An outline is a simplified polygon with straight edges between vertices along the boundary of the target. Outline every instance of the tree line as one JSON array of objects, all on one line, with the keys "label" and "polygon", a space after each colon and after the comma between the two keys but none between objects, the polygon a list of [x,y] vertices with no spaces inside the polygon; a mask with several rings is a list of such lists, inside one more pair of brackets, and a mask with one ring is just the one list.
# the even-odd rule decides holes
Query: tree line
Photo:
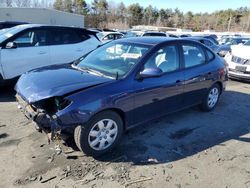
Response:
[{"label": "tree line", "polygon": [[88,5],[85,0],[55,0],[54,5],[54,9],[85,15],[85,20],[86,26],[92,27],[125,29],[137,25],[148,25],[168,27],[191,29],[194,31],[213,30],[220,31],[250,31],[250,8],[246,7],[242,7],[235,9],[230,9],[218,11],[211,13],[194,13],[190,11],[184,13],[177,8],[175,9],[168,8],[164,9],[163,8],[159,9],[150,5],[144,8],[140,4],[136,3],[126,6],[123,2],[117,3],[113,1],[101,0],[94,0]]},{"label": "tree line", "polygon": [[190,11],[185,13],[177,8],[174,9],[170,8],[162,9],[164,8],[159,9],[150,5],[146,7],[142,7],[140,4],[136,3],[126,6],[123,2],[117,3],[113,1],[101,0],[92,0],[89,4],[84,0],[7,0],[0,0],[1,3],[8,7],[41,7],[41,6],[54,8],[54,9],[68,12],[83,15],[85,16],[85,27],[108,28],[127,29],[137,25],[148,25],[179,28],[190,29],[194,31],[212,30],[221,31],[241,31],[250,32],[250,7],[240,7],[235,9],[231,9],[216,11],[212,13],[194,13]]}]

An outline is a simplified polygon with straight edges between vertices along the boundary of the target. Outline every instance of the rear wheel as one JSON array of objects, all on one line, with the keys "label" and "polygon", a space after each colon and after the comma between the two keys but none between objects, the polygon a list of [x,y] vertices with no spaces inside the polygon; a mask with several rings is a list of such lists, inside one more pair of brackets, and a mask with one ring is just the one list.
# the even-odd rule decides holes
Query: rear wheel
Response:
[{"label": "rear wheel", "polygon": [[221,89],[219,85],[218,84],[214,84],[208,91],[206,96],[204,98],[201,105],[201,109],[204,111],[209,111],[213,110],[216,106],[218,102],[220,95]]},{"label": "rear wheel", "polygon": [[79,126],[75,128],[74,136],[76,144],[80,150],[89,155],[95,156],[99,156],[113,149],[119,142],[122,136],[123,130],[123,122],[120,116],[116,113],[112,111],[104,111],[94,116],[88,123],[83,126]]}]

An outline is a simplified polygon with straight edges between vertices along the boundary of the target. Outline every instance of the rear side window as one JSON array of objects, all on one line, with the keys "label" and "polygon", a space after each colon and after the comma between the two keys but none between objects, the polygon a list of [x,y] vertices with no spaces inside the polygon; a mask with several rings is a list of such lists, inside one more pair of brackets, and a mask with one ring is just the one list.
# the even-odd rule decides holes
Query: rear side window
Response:
[{"label": "rear side window", "polygon": [[119,39],[123,37],[123,35],[119,34],[118,34],[114,36],[116,37],[114,38]]},{"label": "rear side window", "polygon": [[115,38],[115,36],[116,35],[110,34],[106,36],[105,39],[112,40],[116,39]]},{"label": "rear side window", "polygon": [[206,62],[206,57],[204,52],[202,48],[198,46],[190,44],[186,44],[182,46],[183,48],[184,58],[185,64],[185,68],[187,68],[203,64]]},{"label": "rear side window", "polygon": [[76,31],[80,38],[81,42],[82,42],[90,38],[90,36],[85,32],[83,31],[85,30],[78,29],[80,30],[76,30]]},{"label": "rear side window", "polygon": [[73,44],[77,43],[82,42],[82,38],[81,37],[74,29],[63,29],[59,28],[61,29],[52,29],[51,32],[51,37],[50,44],[53,45],[60,45]]}]

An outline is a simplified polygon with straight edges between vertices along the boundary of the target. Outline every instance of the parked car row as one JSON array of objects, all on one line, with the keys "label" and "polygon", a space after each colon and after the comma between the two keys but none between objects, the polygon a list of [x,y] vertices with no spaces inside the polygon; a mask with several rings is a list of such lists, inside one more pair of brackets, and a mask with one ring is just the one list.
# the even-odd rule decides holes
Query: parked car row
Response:
[{"label": "parked car row", "polygon": [[222,36],[219,40],[218,38],[215,34],[197,35],[193,36],[190,34],[183,34],[179,36],[165,32],[155,31],[148,31],[132,30],[130,31],[121,31],[124,33],[121,33],[116,31],[108,32],[101,32],[97,34],[102,42],[104,43],[121,38],[138,37],[147,37],[145,36],[152,37],[171,37],[178,38],[178,37],[182,38],[186,38],[192,40],[197,41],[212,49],[213,51],[223,57],[230,51],[231,51],[231,46],[245,43],[249,38],[239,36],[241,35],[237,35],[229,36],[230,35]]}]

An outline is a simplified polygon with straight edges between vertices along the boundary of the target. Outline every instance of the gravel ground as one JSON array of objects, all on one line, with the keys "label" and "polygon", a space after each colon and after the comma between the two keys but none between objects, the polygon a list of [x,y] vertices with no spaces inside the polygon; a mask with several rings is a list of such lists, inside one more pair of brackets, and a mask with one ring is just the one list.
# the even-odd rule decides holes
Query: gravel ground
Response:
[{"label": "gravel ground", "polygon": [[130,187],[174,187],[178,188],[185,187],[228,187],[246,188],[250,186],[250,84],[241,82],[229,81],[226,91],[222,96],[217,108],[212,112],[207,113],[201,112],[196,107],[173,114],[131,130],[125,136],[120,146],[113,152],[101,158],[95,159],[86,156],[75,149],[73,142],[61,143],[62,153],[57,153],[53,144],[48,144],[45,135],[35,131],[32,125],[17,108],[17,104],[14,98],[14,92],[10,89],[1,88],[0,101],[0,188],[15,187],[54,187],[105,187],[109,188]]}]

